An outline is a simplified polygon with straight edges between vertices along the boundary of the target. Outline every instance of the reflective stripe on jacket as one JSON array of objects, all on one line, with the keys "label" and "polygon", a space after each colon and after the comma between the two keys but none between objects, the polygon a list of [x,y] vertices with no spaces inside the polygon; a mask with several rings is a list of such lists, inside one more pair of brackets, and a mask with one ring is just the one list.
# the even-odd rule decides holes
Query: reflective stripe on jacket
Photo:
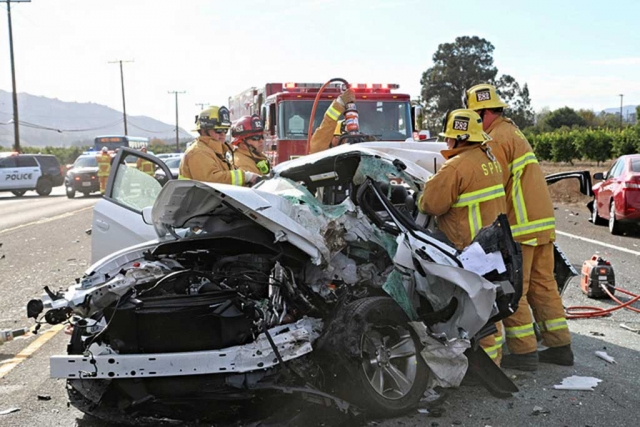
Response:
[{"label": "reflective stripe on jacket", "polygon": [[96,156],[96,158],[98,165],[98,176],[101,177],[105,177],[109,176],[110,172],[111,164],[111,156],[108,154],[103,154]]},{"label": "reflective stripe on jacket", "polygon": [[244,172],[240,170],[234,170],[232,154],[225,143],[217,141],[211,137],[199,136],[185,153],[179,168],[179,179],[189,179],[206,182],[229,184],[243,186],[245,181]]},{"label": "reflective stripe on jacket", "polygon": [[153,163],[145,159],[139,158],[136,162],[137,169],[140,171],[145,173],[149,175],[153,175],[154,173],[154,168],[155,170]]},{"label": "reflective stripe on jacket", "polygon": [[311,139],[309,154],[320,152],[329,149],[330,147],[338,119],[345,109],[345,107],[341,105],[336,101],[333,101],[332,103],[325,113],[322,121],[319,127],[315,131]]},{"label": "reflective stripe on jacket", "polygon": [[423,212],[438,217],[438,227],[458,249],[462,249],[470,244],[482,227],[492,224],[499,214],[507,211],[505,194],[503,186],[503,172],[499,163],[494,160],[484,144],[475,144],[459,148],[440,152],[447,160],[440,170],[427,181],[423,193],[418,202],[419,209]]},{"label": "reflective stripe on jacket", "polygon": [[488,144],[503,167],[509,220],[515,240],[528,245],[542,245],[555,240],[555,220],[553,206],[545,179],[540,166],[530,145],[524,135],[512,121],[506,118],[498,117],[486,131],[493,139]]},{"label": "reflective stripe on jacket", "polygon": [[271,169],[269,159],[262,153],[256,151],[252,153],[247,147],[243,146],[243,143],[240,144],[233,153],[234,164],[237,169],[255,173],[259,175],[267,175]]}]

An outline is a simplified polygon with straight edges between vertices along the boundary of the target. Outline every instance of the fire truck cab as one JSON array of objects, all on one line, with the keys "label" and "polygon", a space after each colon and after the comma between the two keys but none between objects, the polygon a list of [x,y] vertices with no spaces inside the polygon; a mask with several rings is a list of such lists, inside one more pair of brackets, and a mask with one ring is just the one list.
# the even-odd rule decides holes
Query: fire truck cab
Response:
[{"label": "fire truck cab", "polygon": [[[260,88],[254,87],[244,91],[238,95],[229,98],[229,107],[232,121],[244,115],[259,114],[265,121],[265,144],[264,151],[275,165],[307,154],[307,143],[309,123],[314,100],[322,84],[316,83],[289,83],[269,83]],[[391,92],[400,86],[396,84],[362,84],[354,83],[349,86],[355,91],[361,132],[382,141],[405,141],[412,138],[414,127],[412,109],[409,95]],[[313,124],[314,131],[322,122],[325,112],[333,100],[341,94],[341,84],[333,84],[325,88],[318,103]]]}]

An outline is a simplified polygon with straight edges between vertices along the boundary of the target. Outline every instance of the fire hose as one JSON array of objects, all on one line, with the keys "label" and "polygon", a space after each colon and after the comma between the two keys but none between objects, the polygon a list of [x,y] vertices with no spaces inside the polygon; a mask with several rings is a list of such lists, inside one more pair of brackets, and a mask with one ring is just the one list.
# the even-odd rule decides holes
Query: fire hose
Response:
[{"label": "fire hose", "polygon": [[627,309],[640,314],[640,310],[630,305],[640,300],[640,295],[638,295],[617,287],[613,287],[614,290],[634,298],[624,303],[615,297],[607,285],[601,285],[601,287],[605,293],[619,305],[617,306],[605,309],[603,308],[592,306],[570,306],[565,309],[566,317],[568,319],[593,318],[604,317],[620,309]]}]

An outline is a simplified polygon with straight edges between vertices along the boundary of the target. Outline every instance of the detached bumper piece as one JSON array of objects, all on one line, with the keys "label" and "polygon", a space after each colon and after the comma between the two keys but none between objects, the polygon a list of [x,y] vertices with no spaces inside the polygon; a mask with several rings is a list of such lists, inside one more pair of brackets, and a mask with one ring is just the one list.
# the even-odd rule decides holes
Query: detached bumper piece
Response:
[{"label": "detached bumper piece", "polygon": [[[52,378],[79,379],[102,379],[163,377],[197,375],[223,373],[241,373],[270,368],[279,363],[265,334],[261,334],[254,342],[244,345],[236,346],[220,350],[174,353],[144,354],[110,354],[91,356],[78,355],[66,356],[54,356],[50,358],[50,373]],[[311,322],[301,321],[295,324],[278,326],[268,330],[284,362],[311,352]]]}]

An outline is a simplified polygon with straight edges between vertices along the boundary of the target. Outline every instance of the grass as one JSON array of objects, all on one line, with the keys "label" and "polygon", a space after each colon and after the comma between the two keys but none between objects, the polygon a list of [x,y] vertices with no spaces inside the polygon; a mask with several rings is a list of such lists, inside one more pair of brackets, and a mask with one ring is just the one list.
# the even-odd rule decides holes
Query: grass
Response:
[{"label": "grass", "polygon": [[[554,203],[559,203],[583,206],[592,199],[580,193],[578,180],[572,179],[556,183],[549,186],[551,197]],[[595,162],[576,162],[572,165],[541,161],[540,163],[544,175],[561,172],[588,170],[592,175],[597,172],[602,172],[607,171],[613,162],[612,160],[602,163],[598,166]]]}]

